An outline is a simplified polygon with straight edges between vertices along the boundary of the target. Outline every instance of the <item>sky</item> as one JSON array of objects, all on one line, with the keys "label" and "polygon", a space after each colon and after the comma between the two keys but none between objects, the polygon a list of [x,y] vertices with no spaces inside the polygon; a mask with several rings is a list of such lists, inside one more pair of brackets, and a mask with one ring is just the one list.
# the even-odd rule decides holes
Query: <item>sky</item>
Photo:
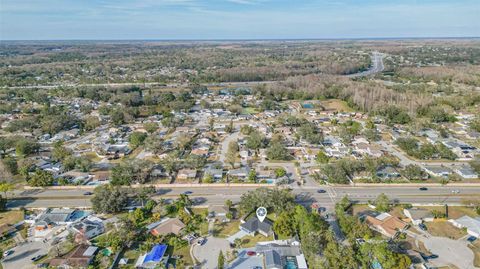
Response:
[{"label": "sky", "polygon": [[73,39],[116,40],[149,39],[160,40],[193,39],[197,40],[218,39],[322,39],[345,38],[391,38],[414,37],[480,37],[480,0],[294,0],[0,0],[0,40],[64,40]]}]

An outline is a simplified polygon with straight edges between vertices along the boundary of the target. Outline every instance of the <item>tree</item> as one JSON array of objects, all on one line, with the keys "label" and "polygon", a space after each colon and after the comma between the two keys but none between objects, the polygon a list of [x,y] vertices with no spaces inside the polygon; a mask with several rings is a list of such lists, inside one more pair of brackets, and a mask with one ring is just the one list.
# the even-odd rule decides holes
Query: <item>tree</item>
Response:
[{"label": "tree", "polygon": [[91,200],[94,211],[100,213],[117,213],[123,210],[123,209],[127,204],[127,196],[125,192],[119,187],[108,184],[102,185],[95,188],[94,192],[94,196]]},{"label": "tree", "polygon": [[278,178],[282,177],[286,175],[286,170],[283,168],[276,168],[274,172],[275,172],[276,179],[277,178]]},{"label": "tree", "polygon": [[228,150],[227,150],[225,158],[227,163],[228,163],[233,167],[234,167],[238,153],[239,148],[238,145],[237,141],[231,141],[228,145]]},{"label": "tree", "polygon": [[24,157],[32,153],[36,152],[40,148],[39,144],[33,141],[22,138],[20,139],[18,139],[15,145],[16,155]]},{"label": "tree", "polygon": [[4,158],[3,157],[2,162],[7,170],[13,175],[16,175],[18,172],[18,166],[17,161],[12,157],[8,156]]},{"label": "tree", "polygon": [[64,147],[64,145],[63,141],[58,141],[54,143],[54,146],[52,152],[52,156],[55,161],[62,161],[69,156],[73,155],[72,154],[72,151]]},{"label": "tree", "polygon": [[266,152],[268,160],[289,160],[291,157],[290,153],[288,151],[283,144],[279,142],[274,142],[276,143],[271,143],[269,148],[268,148]]},{"label": "tree", "polygon": [[295,235],[296,231],[296,226],[297,224],[293,214],[291,212],[287,212],[285,211],[280,214],[275,221],[273,227],[273,231],[274,229],[275,233],[285,237],[290,237]]},{"label": "tree", "polygon": [[142,145],[147,137],[147,134],[142,132],[134,132],[130,135],[129,140],[129,142],[130,146],[134,149]]},{"label": "tree", "polygon": [[220,251],[218,258],[217,269],[224,269],[225,258],[222,251]]},{"label": "tree", "polygon": [[424,180],[428,178],[428,174],[426,174],[420,166],[411,164],[405,167],[402,172],[401,172],[404,177],[410,180]]},{"label": "tree", "polygon": [[1,181],[3,182],[0,182],[0,193],[1,191],[4,195],[6,199],[7,197],[8,192],[12,191],[13,189],[14,191],[14,185],[11,183],[5,181]]},{"label": "tree", "polygon": [[249,172],[247,180],[250,182],[254,183],[255,181],[256,183],[257,177],[255,169],[251,169]]},{"label": "tree", "polygon": [[265,140],[262,134],[259,132],[255,130],[256,131],[252,131],[247,138],[246,142],[246,146],[248,149],[257,150],[263,147],[264,145],[264,140]]},{"label": "tree", "polygon": [[388,196],[383,193],[382,193],[376,198],[375,203],[375,205],[376,209],[382,212],[386,212],[389,211],[390,207],[390,201],[388,197]]},{"label": "tree", "polygon": [[53,175],[50,172],[38,169],[35,172],[28,181],[29,186],[42,187],[49,186],[53,185],[54,179]]},{"label": "tree", "polygon": [[158,124],[154,122],[148,122],[144,124],[144,129],[150,134],[154,133],[158,128]]},{"label": "tree", "polygon": [[233,121],[230,121],[229,126],[228,124],[225,128],[225,131],[228,133],[232,133],[234,132],[234,128]]},{"label": "tree", "polygon": [[329,162],[329,158],[321,149],[317,154],[315,159],[318,163],[323,164],[325,164]]}]

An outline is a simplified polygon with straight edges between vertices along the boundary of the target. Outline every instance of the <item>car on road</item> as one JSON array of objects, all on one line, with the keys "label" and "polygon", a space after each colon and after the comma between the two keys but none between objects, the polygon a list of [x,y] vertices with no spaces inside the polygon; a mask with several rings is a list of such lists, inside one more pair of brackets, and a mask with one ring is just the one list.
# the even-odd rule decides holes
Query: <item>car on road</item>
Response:
[{"label": "car on road", "polygon": [[30,259],[33,261],[34,262],[38,261],[46,256],[46,254],[41,254],[36,256]]},{"label": "car on road", "polygon": [[421,230],[426,231],[427,230],[427,226],[425,224],[421,223],[418,225]]},{"label": "car on road", "polygon": [[192,191],[186,191],[182,193],[185,195],[189,195],[193,193]]},{"label": "car on road", "polygon": [[3,253],[3,257],[6,257],[14,253],[14,251],[15,250],[12,249],[8,250]]},{"label": "car on road", "polygon": [[256,254],[256,252],[254,251],[247,251],[246,255],[247,253],[247,256],[255,256]]},{"label": "car on road", "polygon": [[84,193],[83,194],[83,195],[88,196],[93,195],[93,192],[88,191]]},{"label": "car on road", "polygon": [[452,190],[451,192],[457,194],[461,192],[458,190]]},{"label": "car on road", "polygon": [[422,191],[426,191],[429,189],[426,187],[420,187],[419,190]]},{"label": "car on road", "polygon": [[318,191],[317,189],[317,193],[326,193],[326,190],[322,189],[319,189]]}]

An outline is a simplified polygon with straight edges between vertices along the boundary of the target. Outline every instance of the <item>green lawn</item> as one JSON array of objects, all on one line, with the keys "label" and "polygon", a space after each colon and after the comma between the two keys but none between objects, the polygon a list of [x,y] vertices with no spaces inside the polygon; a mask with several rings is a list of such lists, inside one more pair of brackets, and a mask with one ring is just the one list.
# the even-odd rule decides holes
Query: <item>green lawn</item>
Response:
[{"label": "green lawn", "polygon": [[215,230],[214,234],[216,237],[225,238],[234,234],[239,231],[240,220],[234,220],[226,223],[215,223],[214,230]]},{"label": "green lawn", "polygon": [[6,224],[13,225],[23,220],[24,218],[24,212],[20,210],[14,210],[10,211],[0,212],[0,225],[2,224]]},{"label": "green lawn", "polygon": [[258,242],[269,241],[270,241],[274,240],[273,236],[266,237],[260,234],[256,234],[255,236],[246,236],[242,238],[242,242],[241,246],[244,248],[254,247]]}]

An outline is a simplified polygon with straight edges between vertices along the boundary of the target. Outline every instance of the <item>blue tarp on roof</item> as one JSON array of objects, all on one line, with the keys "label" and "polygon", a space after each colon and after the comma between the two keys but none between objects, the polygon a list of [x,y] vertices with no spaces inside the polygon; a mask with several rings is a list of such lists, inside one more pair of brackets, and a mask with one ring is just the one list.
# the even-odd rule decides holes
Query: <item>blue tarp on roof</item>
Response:
[{"label": "blue tarp on roof", "polygon": [[144,260],[144,263],[151,262],[160,262],[165,253],[167,249],[167,245],[162,245],[158,244],[160,245],[155,245],[152,249],[146,256]]}]

